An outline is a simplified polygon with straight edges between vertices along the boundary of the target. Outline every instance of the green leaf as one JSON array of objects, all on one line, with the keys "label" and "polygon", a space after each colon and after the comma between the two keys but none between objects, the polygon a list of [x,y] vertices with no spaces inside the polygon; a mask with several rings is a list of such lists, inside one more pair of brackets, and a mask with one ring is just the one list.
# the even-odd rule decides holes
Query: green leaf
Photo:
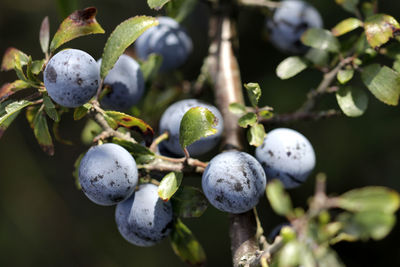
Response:
[{"label": "green leaf", "polygon": [[364,83],[376,98],[385,103],[389,105],[397,105],[399,100],[400,90],[400,77],[398,73],[386,66],[380,67],[379,64],[373,64],[368,66],[364,67],[361,77]]},{"label": "green leaf", "polygon": [[21,80],[16,80],[15,82],[9,83],[4,84],[0,89],[0,102],[7,98],[11,95],[15,93],[17,91],[31,87],[30,86],[29,84]]},{"label": "green leaf", "polygon": [[5,107],[5,114],[3,114],[0,118],[0,126],[9,118],[14,114],[20,111],[24,108],[32,104],[32,102],[26,100],[22,100],[20,101],[16,101],[11,103],[6,106]]},{"label": "green leaf", "polygon": [[78,0],[57,0],[57,4],[59,15],[63,18],[65,18],[73,12],[73,11],[77,9],[78,5]]},{"label": "green leaf", "polygon": [[105,111],[105,115],[106,121],[108,118],[108,122],[111,122],[111,127],[115,129],[119,126],[137,131],[139,131],[142,135],[146,143],[146,144],[150,144],[152,140],[154,135],[154,131],[151,126],[147,124],[147,123],[140,119],[126,114],[121,112],[111,111]]},{"label": "green leaf", "polygon": [[170,235],[171,237],[171,245],[175,253],[179,256],[181,260],[191,265],[199,266],[203,266],[206,260],[206,256],[204,251],[202,247],[195,237],[186,225],[185,225],[178,219],[175,224],[173,229]]},{"label": "green leaf", "polygon": [[353,237],[353,239],[360,239],[365,241],[371,238],[375,240],[380,240],[387,236],[394,226],[396,221],[395,215],[390,213],[386,213],[382,211],[374,210],[369,210],[352,214],[345,212],[339,215],[338,219],[343,225],[343,231],[344,233]]},{"label": "green leaf", "polygon": [[313,48],[312,48],[308,50],[309,51],[305,54],[304,58],[311,62],[316,66],[322,67],[328,65],[329,57],[329,52],[328,52],[324,50]]},{"label": "green leaf", "polygon": [[95,18],[97,11],[97,9],[93,7],[91,7],[81,10],[77,10],[70,15],[62,22],[52,40],[50,46],[50,52],[52,53],[59,47],[65,43],[78,37],[93,34],[100,34],[104,33],[104,29],[99,25]]},{"label": "green leaf", "polygon": [[79,120],[86,116],[92,106],[91,104],[87,103],[82,106],[75,108],[73,116],[74,120]]},{"label": "green leaf", "polygon": [[20,64],[22,66],[27,65],[28,61],[28,57],[26,54],[19,50],[13,47],[11,47],[7,49],[3,57],[1,67],[1,71],[6,71],[14,69],[16,64],[15,59],[16,61],[16,59],[17,54],[20,61],[19,65]]},{"label": "green leaf", "polygon": [[45,108],[45,110],[48,116],[53,120],[57,122],[61,119],[60,118],[55,106],[51,99],[46,95],[43,96],[43,101]]},{"label": "green leaf", "polygon": [[238,115],[242,115],[246,112],[246,108],[243,104],[237,103],[231,103],[229,106],[229,111],[233,113],[234,114]]},{"label": "green leaf", "polygon": [[158,194],[160,198],[164,201],[169,201],[169,200],[175,193],[178,189],[182,181],[183,175],[182,173],[178,172],[171,172],[164,176],[164,177],[161,181],[158,187]]},{"label": "green leaf", "polygon": [[341,5],[345,10],[352,13],[356,13],[357,11],[357,6],[359,2],[359,0],[335,0],[337,4]]},{"label": "green leaf", "polygon": [[171,199],[171,201],[174,213],[175,216],[185,218],[189,218],[200,217],[208,207],[208,202],[203,193],[198,189],[194,187],[188,186],[181,186]]},{"label": "green leaf", "polygon": [[183,117],[180,124],[180,136],[179,141],[182,148],[184,148],[190,145],[201,138],[213,135],[217,133],[217,130],[214,128],[217,124],[217,119],[213,113],[207,109],[203,107],[193,107],[186,112]]},{"label": "green leaf", "polygon": [[310,28],[312,29],[308,29],[302,36],[301,39],[304,44],[311,47],[318,49],[325,50],[331,52],[339,52],[340,46],[340,44],[338,40],[330,31],[318,28]]},{"label": "green leaf", "polygon": [[155,154],[146,147],[142,145],[135,143],[129,142],[129,141],[113,137],[112,142],[120,145],[130,152],[134,158],[137,164],[146,164],[152,162],[155,158]]},{"label": "green leaf", "polygon": [[41,59],[43,60],[38,60],[32,61],[31,70],[32,73],[36,75],[37,75],[41,72],[42,72],[45,62],[45,59]]},{"label": "green leaf", "polygon": [[247,90],[247,93],[252,106],[255,107],[257,107],[259,99],[260,99],[261,95],[261,89],[258,83],[246,83],[248,84],[244,84],[244,86]]},{"label": "green leaf", "polygon": [[260,110],[258,113],[260,117],[264,118],[265,119],[269,119],[273,117],[274,115],[272,111],[270,110]]},{"label": "green leaf", "polygon": [[364,24],[365,31],[367,39],[371,47],[375,49],[379,48],[382,45],[389,41],[389,39],[394,37],[394,33],[400,31],[400,26],[398,22],[391,16],[384,14],[377,14],[367,18]]},{"label": "green leaf", "polygon": [[354,69],[343,69],[338,72],[337,77],[338,81],[342,84],[344,84],[351,80],[353,78],[354,74]]},{"label": "green leaf", "polygon": [[257,115],[255,113],[251,112],[247,113],[246,114],[239,118],[238,123],[240,127],[247,128],[249,126],[255,125],[257,122]]},{"label": "green leaf", "polygon": [[283,248],[281,250],[279,256],[279,266],[291,267],[292,266],[294,267],[299,265],[300,262],[302,257],[301,252],[301,245],[296,239],[285,244]]},{"label": "green leaf", "polygon": [[46,116],[41,112],[37,112],[34,118],[33,123],[34,130],[34,134],[39,144],[43,151],[49,155],[54,155],[54,148],[51,136],[49,132]]},{"label": "green leaf", "polygon": [[276,179],[273,180],[267,184],[266,190],[266,194],[269,201],[272,207],[276,213],[283,216],[287,216],[291,214],[293,211],[291,199],[284,189],[282,182]]},{"label": "green leaf", "polygon": [[[20,112],[20,110],[16,112],[9,116],[0,123],[0,138],[1,138],[6,130],[11,124],[18,115]],[[5,109],[11,101],[7,101],[0,103],[0,118],[1,118],[6,114],[6,110]]]},{"label": "green leaf", "polygon": [[252,125],[247,133],[247,138],[250,145],[257,147],[262,145],[266,134],[265,131],[264,126],[261,124],[257,124],[259,123]]},{"label": "green leaf", "polygon": [[400,73],[400,59],[396,60],[393,62],[393,68],[396,72]]},{"label": "green leaf", "polygon": [[340,36],[352,31],[358,28],[363,26],[363,22],[356,18],[347,18],[336,25],[331,31],[334,36]]},{"label": "green leaf", "polygon": [[145,81],[149,81],[153,79],[155,79],[154,78],[158,72],[160,67],[161,67],[163,58],[161,57],[163,56],[153,53],[148,56],[147,60],[142,63],[140,67],[144,77]]},{"label": "green leaf", "polygon": [[148,5],[151,9],[160,10],[164,5],[170,1],[171,0],[147,0]]},{"label": "green leaf", "polygon": [[49,18],[46,16],[43,20],[41,26],[39,35],[39,39],[42,51],[44,52],[42,53],[47,53],[49,48],[50,33]]},{"label": "green leaf", "polygon": [[118,59],[123,53],[127,47],[131,45],[139,36],[149,28],[158,25],[158,22],[156,18],[145,16],[136,16],[126,20],[117,26],[111,34],[108,39],[104,48],[101,65],[100,72],[101,78],[105,78],[110,70],[111,70]]},{"label": "green leaf", "polygon": [[354,87],[346,86],[348,87],[342,87],[337,91],[336,96],[337,101],[339,106],[345,115],[352,117],[357,117],[363,115],[366,110],[368,106],[368,97],[364,90]]},{"label": "green leaf", "polygon": [[81,161],[85,154],[86,153],[83,153],[78,156],[79,157],[75,160],[74,165],[74,169],[73,174],[72,172],[75,182],[76,188],[79,190],[83,189],[82,188],[79,179],[79,169]]},{"label": "green leaf", "polygon": [[88,119],[81,133],[81,139],[84,145],[92,145],[94,138],[102,132],[103,130],[101,126],[91,119]]},{"label": "green leaf", "polygon": [[371,210],[378,211],[386,213],[392,213],[396,212],[399,208],[400,202],[400,195],[396,191],[383,187],[373,186],[371,187],[366,187],[359,189],[352,190],[343,194],[338,197],[338,203],[340,208],[350,211],[354,212],[367,211]]},{"label": "green leaf", "polygon": [[172,18],[179,23],[183,21],[194,9],[198,1],[196,0],[176,0],[168,2],[168,3],[166,7],[167,15]]},{"label": "green leaf", "polygon": [[279,78],[283,80],[286,79],[293,77],[307,68],[307,65],[305,61],[301,58],[297,56],[293,56],[285,59],[279,64],[276,70],[276,73]]}]

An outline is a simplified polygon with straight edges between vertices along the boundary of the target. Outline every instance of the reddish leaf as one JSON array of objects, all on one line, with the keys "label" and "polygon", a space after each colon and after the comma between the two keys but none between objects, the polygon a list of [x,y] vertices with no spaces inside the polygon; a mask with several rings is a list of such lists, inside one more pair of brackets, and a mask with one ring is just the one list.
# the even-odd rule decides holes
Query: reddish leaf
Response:
[{"label": "reddish leaf", "polygon": [[26,54],[19,50],[13,47],[9,47],[6,51],[3,57],[1,67],[1,71],[6,71],[14,69],[15,63],[15,57],[18,53],[20,56],[21,66],[26,65],[28,62],[28,57]]},{"label": "reddish leaf", "polygon": [[0,89],[0,102],[1,102],[16,92],[16,91],[30,87],[31,86],[27,83],[21,80],[16,80],[15,82],[9,83],[4,84]]},{"label": "reddish leaf", "polygon": [[43,53],[47,53],[48,51],[50,35],[49,20],[47,16],[43,19],[41,26],[39,36],[40,43]]}]

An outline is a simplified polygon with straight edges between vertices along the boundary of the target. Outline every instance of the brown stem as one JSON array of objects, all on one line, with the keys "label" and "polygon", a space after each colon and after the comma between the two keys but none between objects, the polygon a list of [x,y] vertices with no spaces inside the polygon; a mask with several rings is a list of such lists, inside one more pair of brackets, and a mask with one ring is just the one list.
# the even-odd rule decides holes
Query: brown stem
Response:
[{"label": "brown stem", "polygon": [[[229,1],[220,1],[218,8],[218,12],[212,15],[210,21],[210,30],[209,34],[212,41],[209,50],[209,55],[207,61],[212,82],[213,82],[216,102],[224,120],[224,127],[223,150],[234,149],[240,150],[243,149],[243,133],[237,122],[238,117],[229,111],[229,104],[236,103],[244,104],[240,74],[238,63],[234,54],[233,43],[236,37],[236,34],[231,14],[231,7],[232,3]],[[242,214],[230,214],[230,229],[231,249],[233,257],[233,265],[238,267],[242,258],[250,255],[254,255],[259,248],[256,236],[257,230],[257,226],[254,212],[252,210]]]},{"label": "brown stem", "polygon": [[165,132],[163,133],[155,139],[154,140],[152,144],[151,144],[149,149],[153,152],[156,152],[157,148],[158,145],[163,141],[168,139],[169,137],[169,133],[167,132]]},{"label": "brown stem", "polygon": [[186,160],[183,162],[179,162],[167,161],[163,159],[159,158],[148,164],[141,165],[137,165],[139,169],[145,169],[148,171],[165,172],[169,172],[174,171],[174,172],[197,173],[203,173],[206,166],[207,166],[206,163],[200,161],[196,159],[188,158],[190,159],[183,158]]},{"label": "brown stem", "polygon": [[336,110],[326,110],[328,111],[308,112],[304,112],[298,111],[293,113],[283,114],[279,114],[269,119],[263,119],[260,121],[264,124],[282,124],[291,123],[297,121],[307,121],[309,120],[314,121],[322,119],[329,118],[341,115],[342,114],[340,111]]}]

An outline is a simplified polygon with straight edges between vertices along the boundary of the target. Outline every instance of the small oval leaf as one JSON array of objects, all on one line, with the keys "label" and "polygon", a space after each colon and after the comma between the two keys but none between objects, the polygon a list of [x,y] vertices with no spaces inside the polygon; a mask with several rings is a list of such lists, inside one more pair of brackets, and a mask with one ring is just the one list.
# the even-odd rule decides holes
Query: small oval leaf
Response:
[{"label": "small oval leaf", "polygon": [[149,28],[158,25],[158,22],[156,18],[145,16],[137,16],[126,20],[117,26],[111,34],[107,41],[103,52],[101,66],[100,70],[101,78],[105,78],[116,62],[126,49],[129,46],[144,32]]},{"label": "small oval leaf", "polygon": [[266,190],[266,194],[269,201],[272,207],[277,214],[284,216],[286,216],[293,212],[292,204],[291,200],[289,196],[284,189],[282,182],[278,180],[275,179],[273,180],[267,184]]},{"label": "small oval leaf", "polygon": [[239,126],[243,128],[247,128],[249,126],[255,125],[257,122],[257,115],[255,113],[251,112],[248,113],[239,118],[238,122]]},{"label": "small oval leaf", "polygon": [[262,94],[261,89],[258,83],[248,83],[243,85],[246,88],[249,99],[253,107],[257,107],[259,99],[260,99],[261,95]]},{"label": "small oval leaf", "polygon": [[237,103],[231,103],[229,106],[229,111],[233,113],[234,114],[238,115],[242,115],[245,114],[246,110],[246,108],[243,104]]},{"label": "small oval leaf", "polygon": [[171,0],[147,0],[148,5],[151,9],[160,10],[164,5],[170,1]]},{"label": "small oval leaf", "polygon": [[79,37],[91,34],[100,34],[104,33],[104,29],[98,23],[95,17],[98,10],[94,7],[89,7],[82,10],[78,10],[74,12],[70,15],[62,22],[52,40],[50,46],[50,52],[54,52],[60,46],[69,41]]},{"label": "small oval leaf", "polygon": [[146,147],[142,145],[137,143],[133,143],[129,141],[113,137],[112,142],[120,145],[130,152],[134,158],[137,164],[146,164],[152,162],[155,158],[155,154]]},{"label": "small oval leaf", "polygon": [[286,79],[293,77],[307,68],[307,65],[305,61],[299,57],[295,56],[293,56],[285,59],[279,64],[276,70],[276,74],[279,78],[283,80]]},{"label": "small oval leaf", "polygon": [[340,88],[336,94],[337,101],[339,106],[345,115],[351,117],[357,117],[363,115],[367,108],[368,104],[368,97],[364,90],[355,87],[351,87],[347,86],[349,87],[344,87]]},{"label": "small oval leaf", "polygon": [[302,36],[301,39],[304,44],[311,47],[332,52],[338,52],[340,48],[340,44],[338,40],[330,31],[318,28],[310,28],[312,29],[308,29]]},{"label": "small oval leaf", "polygon": [[196,141],[204,137],[210,136],[217,133],[217,130],[214,128],[217,124],[217,119],[213,113],[206,108],[202,107],[193,107],[186,112],[181,121],[180,126],[180,136],[179,141],[182,148],[184,148],[190,145]]},{"label": "small oval leaf", "polygon": [[182,186],[176,192],[171,199],[172,204],[175,216],[185,218],[189,218],[200,217],[208,207],[208,202],[203,193],[198,189],[194,187],[188,186]]},{"label": "small oval leaf", "polygon": [[182,182],[183,174],[179,172],[170,172],[162,179],[158,187],[158,194],[160,198],[164,201],[169,201],[169,200],[175,193],[178,189],[181,183]]},{"label": "small oval leaf", "polygon": [[43,151],[49,155],[54,155],[54,148],[51,136],[49,132],[46,116],[41,112],[37,112],[37,113],[34,118],[33,123],[34,130],[34,134],[39,144]]},{"label": "small oval leaf", "polygon": [[257,123],[254,125],[252,125],[247,133],[247,136],[249,144],[253,146],[257,147],[262,145],[266,134],[265,131],[264,126],[261,124]]},{"label": "small oval leaf", "polygon": [[334,36],[340,36],[352,31],[358,28],[363,26],[363,22],[356,18],[349,18],[347,19],[346,19],[337,24],[331,31]]},{"label": "small oval leaf", "polygon": [[351,80],[353,78],[354,74],[354,69],[343,69],[338,72],[337,77],[338,81],[342,84],[344,84]]}]

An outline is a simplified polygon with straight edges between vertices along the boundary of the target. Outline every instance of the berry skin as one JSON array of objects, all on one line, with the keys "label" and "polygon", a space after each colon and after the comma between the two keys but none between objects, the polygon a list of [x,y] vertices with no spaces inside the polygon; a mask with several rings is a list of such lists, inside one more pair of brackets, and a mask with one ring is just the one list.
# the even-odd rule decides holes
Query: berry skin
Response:
[{"label": "berry skin", "polygon": [[67,49],[59,52],[50,59],[44,71],[44,83],[50,97],[59,105],[72,108],[81,106],[87,102],[96,94],[100,79],[100,71],[97,62],[87,53],[83,51],[75,49]]},{"label": "berry skin", "polygon": [[[143,75],[139,65],[134,59],[129,56],[123,54],[119,58],[115,65],[109,72],[104,81],[104,85],[107,85],[111,87],[111,92],[104,96],[101,101],[101,105],[107,109],[120,110],[126,110],[139,102],[144,92],[144,88],[145,88]],[[101,66],[101,58],[97,63]]]},{"label": "berry skin", "polygon": [[189,146],[187,148],[191,156],[198,156],[208,152],[216,146],[220,139],[223,131],[223,119],[221,114],[216,107],[194,99],[186,99],[174,103],[166,109],[161,118],[159,125],[159,129],[160,133],[168,131],[170,135],[168,140],[165,141],[160,144],[160,152],[165,150],[177,156],[185,156],[179,142],[180,122],[185,113],[191,108],[200,106],[209,109],[217,118],[216,134],[203,138],[195,142]]},{"label": "berry skin", "polygon": [[305,181],[315,166],[315,153],[311,144],[303,135],[298,132],[291,129],[283,128],[278,128],[268,133],[262,145],[256,149],[255,155],[257,159],[262,165],[267,176],[272,179],[277,178],[284,184],[285,188],[293,188],[298,186],[305,182]]},{"label": "berry skin", "polygon": [[175,69],[183,65],[191,52],[193,47],[191,39],[179,24],[171,18],[167,17],[158,17],[159,25],[151,28],[144,32],[136,41],[136,51],[139,58],[145,61],[151,53],[155,53],[161,55],[163,59],[160,70],[164,72]]},{"label": "berry skin", "polygon": [[245,212],[251,209],[258,204],[260,198],[264,193],[266,185],[266,176],[262,167],[256,159],[247,153],[235,151],[224,152],[214,157],[209,163],[202,176],[202,187],[206,197],[214,207],[222,211],[236,214]]},{"label": "berry skin", "polygon": [[167,237],[172,228],[173,220],[173,213],[171,203],[162,201],[159,197],[157,191],[158,187],[153,184],[142,184],[136,192],[127,200],[117,205],[115,214],[117,227],[120,233],[127,241],[135,245],[144,247],[153,246],[162,240]]},{"label": "berry skin", "polygon": [[286,0],[281,2],[281,6],[276,9],[272,19],[267,19],[267,27],[269,34],[270,40],[275,47],[283,52],[293,54],[300,54],[306,52],[309,48],[303,45],[300,39],[302,34],[309,28],[322,28],[323,24],[322,19],[318,11],[312,6],[307,3],[300,0]]},{"label": "berry skin", "polygon": [[138,181],[138,173],[135,160],[127,150],[120,146],[112,143],[108,143],[102,145],[96,146],[89,149],[89,150],[82,159],[79,169],[79,180],[83,191],[88,198],[97,204],[105,206],[114,205],[128,198],[133,193]]}]

